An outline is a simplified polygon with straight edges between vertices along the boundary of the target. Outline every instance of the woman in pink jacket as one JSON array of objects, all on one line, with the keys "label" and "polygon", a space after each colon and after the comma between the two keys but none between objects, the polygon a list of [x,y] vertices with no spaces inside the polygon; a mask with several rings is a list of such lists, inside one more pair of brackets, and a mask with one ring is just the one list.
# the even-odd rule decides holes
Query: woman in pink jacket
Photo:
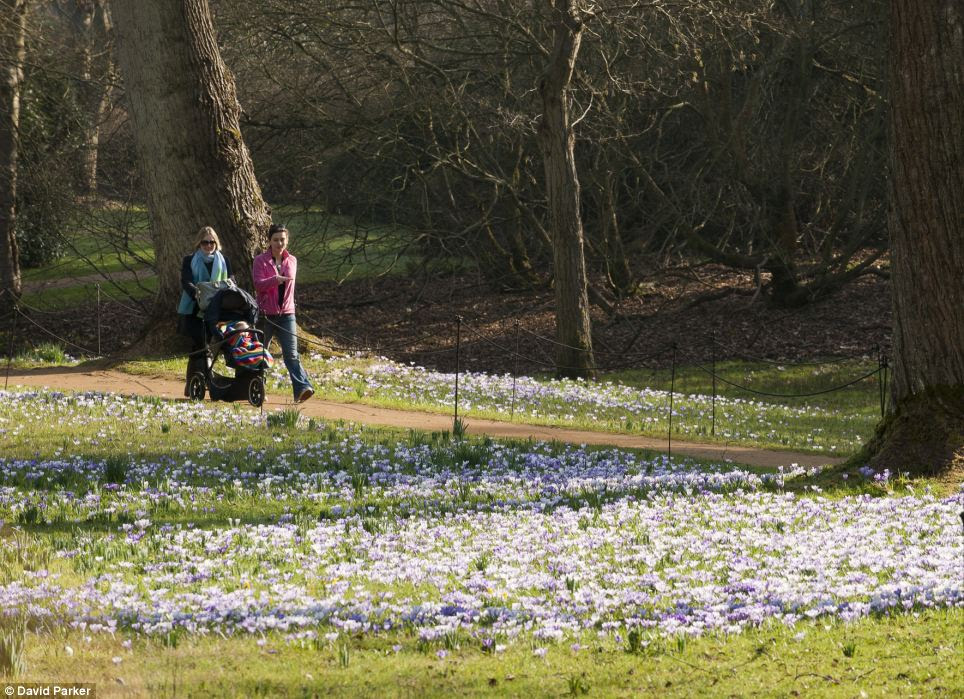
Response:
[{"label": "woman in pink jacket", "polygon": [[273,223],[269,229],[269,250],[254,259],[252,274],[259,307],[265,318],[265,332],[264,343],[267,348],[273,336],[277,335],[282,351],[285,365],[289,373],[292,384],[294,399],[298,402],[302,402],[313,396],[314,390],[309,379],[300,362],[297,345],[294,291],[298,260],[287,250],[288,240],[288,230],[282,225]]}]

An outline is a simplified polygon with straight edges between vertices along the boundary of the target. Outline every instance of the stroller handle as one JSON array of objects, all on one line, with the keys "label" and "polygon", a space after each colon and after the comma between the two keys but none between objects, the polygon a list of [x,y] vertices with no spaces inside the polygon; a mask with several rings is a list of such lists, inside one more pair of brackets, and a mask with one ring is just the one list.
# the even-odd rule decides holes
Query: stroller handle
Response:
[{"label": "stroller handle", "polygon": [[264,331],[253,327],[241,329],[233,329],[222,335],[220,341],[225,342],[237,335],[245,333],[249,333],[259,340],[263,342],[264,335]]}]

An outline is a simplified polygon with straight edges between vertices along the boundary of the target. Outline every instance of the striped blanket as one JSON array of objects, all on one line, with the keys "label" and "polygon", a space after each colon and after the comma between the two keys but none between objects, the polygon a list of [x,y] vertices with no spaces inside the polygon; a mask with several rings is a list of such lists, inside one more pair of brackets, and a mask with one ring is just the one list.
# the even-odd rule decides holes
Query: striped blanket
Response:
[{"label": "striped blanket", "polygon": [[253,369],[263,368],[268,369],[273,365],[273,358],[264,347],[260,340],[251,332],[244,332],[249,328],[248,324],[242,321],[233,321],[229,322],[220,322],[215,325],[223,338],[236,330],[242,331],[231,336],[227,341],[229,351],[236,366]]}]

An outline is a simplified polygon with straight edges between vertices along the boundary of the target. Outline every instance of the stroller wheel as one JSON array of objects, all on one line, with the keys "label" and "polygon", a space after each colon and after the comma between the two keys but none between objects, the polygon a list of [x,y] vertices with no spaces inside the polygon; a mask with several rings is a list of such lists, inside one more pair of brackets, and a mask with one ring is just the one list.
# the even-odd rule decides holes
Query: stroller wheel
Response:
[{"label": "stroller wheel", "polygon": [[256,407],[260,407],[263,403],[265,398],[265,387],[263,379],[259,376],[255,376],[249,379],[247,397],[250,404]]},{"label": "stroller wheel", "polygon": [[203,400],[206,388],[206,384],[204,374],[197,372],[192,374],[188,380],[187,392],[190,399],[195,400]]}]

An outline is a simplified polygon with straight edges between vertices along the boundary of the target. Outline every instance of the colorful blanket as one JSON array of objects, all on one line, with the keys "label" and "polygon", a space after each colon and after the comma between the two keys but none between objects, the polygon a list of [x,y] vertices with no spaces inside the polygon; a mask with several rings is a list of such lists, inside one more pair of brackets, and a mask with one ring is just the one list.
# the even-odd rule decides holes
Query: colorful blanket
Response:
[{"label": "colorful blanket", "polygon": [[261,342],[252,332],[248,331],[249,325],[243,321],[232,321],[228,322],[220,322],[215,325],[223,338],[235,331],[239,331],[228,338],[227,343],[232,359],[237,366],[252,369],[262,368],[269,369],[273,364],[273,359]]}]

